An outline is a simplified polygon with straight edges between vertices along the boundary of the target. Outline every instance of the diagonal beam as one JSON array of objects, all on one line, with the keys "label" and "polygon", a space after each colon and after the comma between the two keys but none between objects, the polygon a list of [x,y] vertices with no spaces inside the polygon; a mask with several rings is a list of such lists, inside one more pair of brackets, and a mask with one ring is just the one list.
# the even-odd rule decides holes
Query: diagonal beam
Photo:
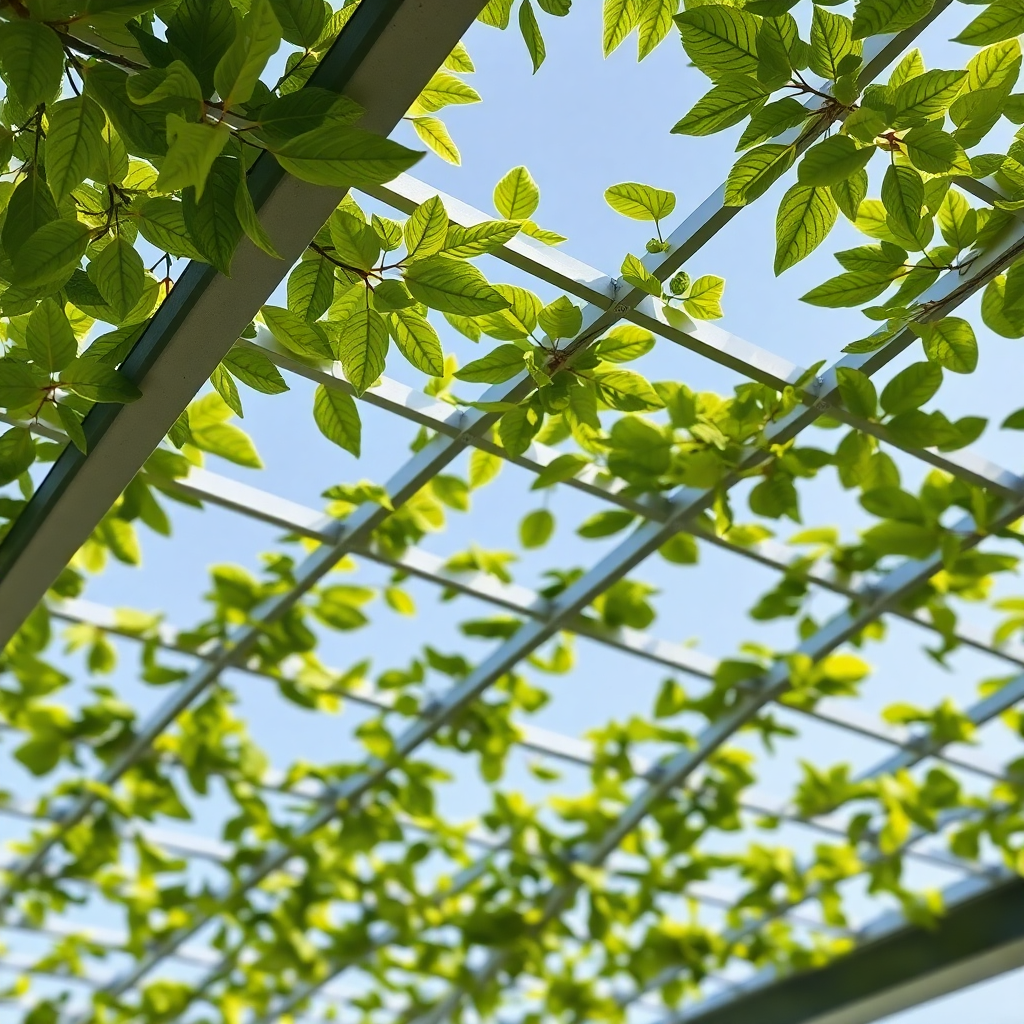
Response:
[{"label": "diagonal beam", "polygon": [[[122,371],[140,387],[144,396],[132,405],[96,405],[83,426],[90,445],[88,457],[73,446],[66,447],[0,545],[0,647],[4,646],[140,468],[338,204],[345,191],[310,185],[288,176],[270,154],[261,155],[250,172],[250,186],[259,214],[283,259],[273,259],[244,239],[236,255],[230,280],[203,263],[191,262],[122,366]],[[360,125],[383,136],[390,133],[481,9],[484,0],[450,0],[442,4],[395,0],[376,0],[359,7],[309,81],[310,86],[346,92],[366,109]]]},{"label": "diagonal beam", "polygon": [[675,1024],[744,1024],[755,1019],[761,1024],[866,1024],[1024,966],[1024,879],[1004,876],[999,882],[986,884],[973,880],[956,884],[943,892],[946,914],[931,928],[909,925],[899,914],[886,914],[864,928],[860,947],[817,970],[784,975],[770,969],[721,996],[711,997],[668,1018]]}]

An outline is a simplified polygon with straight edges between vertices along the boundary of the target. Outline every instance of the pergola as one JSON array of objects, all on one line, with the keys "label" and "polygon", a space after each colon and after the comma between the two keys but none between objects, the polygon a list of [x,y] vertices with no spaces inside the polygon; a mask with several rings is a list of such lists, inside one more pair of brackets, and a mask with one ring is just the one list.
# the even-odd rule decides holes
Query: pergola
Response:
[{"label": "pergola", "polygon": [[[945,173],[946,187],[990,214],[991,229],[961,247],[971,255],[934,274],[906,317],[887,316],[869,342],[805,368],[671,304],[668,283],[744,210],[731,178],[621,272],[606,273],[518,229],[474,252],[563,302],[521,331],[440,304],[452,328],[483,322],[480,359],[532,359],[496,377],[421,373],[419,387],[377,372],[363,385],[316,344],[330,340],[335,307],[292,325],[261,312],[337,210],[389,211],[403,221],[441,201],[450,246],[495,219],[407,173],[350,190],[298,179],[265,151],[247,172],[254,208],[280,259],[243,238],[228,277],[201,260],[189,260],[119,366],[142,393],[133,403],[97,401],[84,419],[82,448],[53,419],[4,416],[57,448],[0,541],[0,641],[23,690],[1,707],[5,758],[27,740],[65,744],[32,793],[0,802],[6,832],[21,843],[6,859],[0,895],[5,967],[24,980],[4,994],[12,1011],[34,1023],[219,1018],[248,1023],[320,1016],[438,1024],[459,1020],[851,1023],[871,1021],[1024,965],[1019,768],[964,742],[1001,720],[1018,730],[1024,645],[939,604],[1005,570],[1024,510],[1024,479],[959,443],[925,441],[894,418],[929,401],[878,408],[870,382],[995,281],[1008,298],[1024,242],[1024,214],[999,163]],[[336,488],[325,511],[181,460],[180,418],[230,353],[253,353],[292,382],[305,378],[334,417],[371,408],[420,432],[413,453],[387,478]],[[97,544],[135,481],[153,493],[262,523],[287,536],[265,578],[215,578],[209,619],[196,628],[118,611],[60,584],[86,544]],[[757,481],[779,480],[823,418],[876,451],[925,464],[933,492],[947,495],[922,550],[878,547],[871,558],[819,537],[815,554],[738,525],[726,510]],[[624,583],[658,551],[677,564],[713,548],[774,573],[797,610],[806,593],[828,593],[836,614],[800,622],[791,647],[719,659],[637,623]],[[429,551],[423,495],[458,510],[459,495],[482,486],[507,462],[527,480],[576,492],[601,509],[592,537],[613,536],[589,566],[536,591],[518,583],[484,550],[453,560]],[[478,0],[362,0],[303,86],[344,94],[362,106],[361,128],[389,136],[486,6],[495,21],[512,5]],[[353,562],[483,609],[473,629],[491,645],[480,661],[424,655],[417,669],[377,677],[329,668],[314,655],[318,633],[340,629],[351,655],[360,654],[361,597],[331,574]],[[857,709],[858,650],[890,622],[905,622],[944,650],[971,649],[1000,665],[1001,678],[967,707],[884,721]],[[568,639],[669,677],[656,708],[596,736],[564,735],[532,723],[538,671],[564,672]],[[320,714],[338,697],[368,710],[356,733],[365,758],[315,766],[262,764],[228,719],[232,681],[246,678]],[[56,689],[41,667],[65,624],[74,636],[139,653],[139,679],[162,686],[143,713],[120,709],[92,733],[32,718],[33,701]],[[644,353],[648,334],[764,387],[735,397],[764,421],[715,442],[729,461],[706,480],[677,460],[708,444],[712,405],[631,379],[619,392],[610,338]],[[735,757],[737,739],[760,732],[769,746],[778,710],[825,730],[884,746],[884,757],[851,775],[810,772],[791,797],[766,799],[751,789],[755,766]],[[573,399],[546,391],[595,351],[604,357],[593,438],[620,421],[663,434],[625,451],[640,470],[606,457],[619,442],[580,448],[581,431],[512,428],[534,408],[558,418]],[[856,87],[881,86],[950,5],[939,0],[898,32],[865,34]],[[437,751],[482,771],[494,797],[473,822],[444,820],[432,796]],[[805,98],[815,117],[767,137],[799,158],[852,114],[820,83]],[[228,810],[210,829],[177,829],[166,780],[205,796],[201,778],[223,778]],[[586,779],[583,795],[565,795],[540,771],[537,803],[515,795],[500,766],[515,749]],[[921,523],[898,479],[863,507],[883,523]],[[677,3],[608,4],[628,33],[648,7],[670,25]],[[940,897],[916,895],[914,867],[949,878]],[[876,890],[848,898],[869,911],[861,923],[843,911],[846,887],[872,879]],[[785,857],[769,836],[795,833],[813,854]],[[738,852],[699,843],[717,831],[751,844]],[[542,517],[522,540],[533,551],[551,532]],[[786,6],[743,15],[780,21]],[[750,499],[761,522],[779,513]],[[35,671],[40,693],[23,697]]]}]

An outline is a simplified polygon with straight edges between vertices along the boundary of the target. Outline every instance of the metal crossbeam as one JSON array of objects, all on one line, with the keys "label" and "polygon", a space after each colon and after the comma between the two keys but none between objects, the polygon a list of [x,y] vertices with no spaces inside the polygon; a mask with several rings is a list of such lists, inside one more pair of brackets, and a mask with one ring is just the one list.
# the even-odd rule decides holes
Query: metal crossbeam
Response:
[{"label": "metal crossbeam", "polygon": [[[137,402],[126,405],[98,404],[84,421],[89,456],[68,445],[0,544],[0,647],[5,645],[131,480],[340,202],[345,190],[311,185],[288,176],[270,153],[259,156],[248,177],[255,205],[282,258],[274,259],[246,240],[241,241],[229,279],[199,261],[190,263],[120,369],[144,392]],[[485,0],[450,0],[443,4],[414,3],[409,0],[380,0],[358,8],[309,80],[309,86],[345,92],[365,108],[360,126],[385,136],[390,133],[481,10]]]},{"label": "metal crossbeam", "polygon": [[885,914],[863,930],[860,947],[819,969],[783,976],[770,969],[721,996],[709,998],[666,1019],[676,1024],[745,1024],[753,1019],[762,1024],[865,1024],[953,992],[1024,965],[1024,881],[1016,876],[987,886],[975,880],[960,882],[943,893],[947,911],[933,928],[910,925],[898,914]]}]

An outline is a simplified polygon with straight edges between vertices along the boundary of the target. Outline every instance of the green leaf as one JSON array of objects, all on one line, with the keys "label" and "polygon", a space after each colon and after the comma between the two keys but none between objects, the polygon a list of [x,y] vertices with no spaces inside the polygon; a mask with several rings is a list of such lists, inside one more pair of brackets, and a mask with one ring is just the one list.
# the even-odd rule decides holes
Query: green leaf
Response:
[{"label": "green leaf", "polygon": [[935,550],[938,541],[937,528],[914,523],[887,520],[862,532],[863,541],[878,554],[901,555],[910,558],[925,558]]},{"label": "green leaf", "polygon": [[662,293],[662,283],[650,273],[644,266],[641,260],[631,254],[627,254],[623,262],[621,269],[622,280],[630,285],[656,297],[660,297]]},{"label": "green leaf", "polygon": [[7,410],[15,410],[39,403],[43,396],[40,383],[26,364],[13,362],[8,359],[0,359],[0,406]]},{"label": "green leaf", "polygon": [[881,198],[889,220],[897,228],[913,237],[918,230],[921,220],[921,209],[924,203],[924,184],[919,174],[915,169],[901,165],[891,165],[886,171],[882,184]]},{"label": "green leaf", "polygon": [[671,214],[675,207],[676,200],[673,193],[638,183],[628,182],[612,186],[605,191],[604,196],[607,203],[617,212],[629,218],[646,221],[658,221]]},{"label": "green leaf", "polygon": [[493,480],[500,474],[504,460],[496,454],[477,448],[471,452],[469,462],[469,473],[468,480],[470,489],[477,489],[484,486]]},{"label": "green leaf", "polygon": [[598,539],[613,535],[629,527],[636,518],[635,514],[627,511],[615,510],[610,510],[594,514],[582,523],[576,531],[578,535],[587,539]]},{"label": "green leaf", "polygon": [[316,389],[314,400],[314,419],[321,432],[331,441],[358,458],[361,451],[361,422],[356,404],[352,397],[344,392],[319,385]]},{"label": "green leaf", "polygon": [[974,244],[978,233],[978,215],[961,193],[953,189],[949,189],[944,196],[936,215],[937,220],[944,240],[958,250],[966,249]]},{"label": "green leaf", "polygon": [[204,123],[195,124],[187,122],[175,114],[167,114],[168,153],[161,167],[156,189],[166,193],[176,192],[189,186],[195,187],[197,200],[201,197],[214,162],[223,150],[231,135],[231,128],[223,122],[216,125]]},{"label": "green leaf", "polygon": [[742,134],[736,148],[738,152],[770,140],[785,131],[803,123],[810,114],[806,107],[793,97],[788,97],[769,104],[753,114],[749,123]]},{"label": "green leaf", "polygon": [[248,239],[263,252],[275,259],[283,259],[260,220],[249,190],[248,179],[244,172],[244,166],[239,160],[238,165],[242,173],[235,194],[235,213],[238,221]]},{"label": "green leaf", "polygon": [[706,136],[737,124],[747,116],[764,105],[768,97],[764,89],[757,80],[745,75],[729,75],[724,77],[704,96],[690,110],[671,130],[675,135]]},{"label": "green leaf", "polygon": [[670,32],[673,22],[673,18],[678,8],[678,0],[642,0],[638,26],[638,60],[641,61],[651,53]]},{"label": "green leaf", "polygon": [[813,305],[834,308],[856,306],[876,297],[889,287],[891,280],[887,278],[880,278],[878,274],[873,272],[857,272],[843,274],[832,278],[803,295],[800,300]]},{"label": "green leaf", "polygon": [[145,282],[145,270],[141,256],[131,244],[118,235],[113,239],[92,259],[87,268],[89,276],[110,308],[113,323],[118,324],[135,308],[142,296]]},{"label": "green leaf", "polygon": [[968,24],[960,34],[954,37],[954,41],[976,46],[985,46],[1012,38],[1024,32],[1024,8],[1018,0],[997,0],[986,7],[984,11]]},{"label": "green leaf", "polygon": [[418,207],[406,221],[404,229],[404,240],[410,258],[421,259],[435,254],[445,248],[449,229],[449,217],[439,196],[433,196]]},{"label": "green leaf", "polygon": [[825,78],[834,80],[842,76],[840,66],[844,58],[859,51],[859,43],[855,46],[853,34],[853,26],[850,19],[815,6],[813,13],[810,35],[810,66],[813,71]]},{"label": "green leaf", "polygon": [[304,49],[312,49],[319,39],[323,30],[326,18],[326,10],[322,0],[269,0],[279,23],[282,35],[285,40]]},{"label": "green leaf", "polygon": [[546,509],[538,509],[529,513],[521,520],[519,528],[519,535],[522,546],[527,549],[535,549],[545,546],[555,531],[555,519],[551,512]]},{"label": "green leaf", "polygon": [[902,140],[910,160],[917,169],[932,174],[943,174],[947,173],[971,175],[971,163],[963,149],[952,136],[941,130],[936,121],[909,129]]},{"label": "green leaf", "polygon": [[191,427],[191,442],[200,449],[247,468],[259,469],[263,468],[263,464],[251,439],[245,432],[232,424],[220,422],[207,424],[200,427]]},{"label": "green leaf", "polygon": [[599,368],[589,373],[593,382],[597,386],[599,395],[610,407],[626,412],[652,411],[661,408],[665,405],[657,393],[646,379],[633,371],[618,369]]},{"label": "green leaf", "polygon": [[169,252],[173,256],[204,261],[205,257],[194,244],[185,222],[183,203],[168,198],[156,196],[146,200],[132,210],[133,218],[141,235],[160,250]]},{"label": "green leaf", "polygon": [[87,248],[91,233],[87,225],[77,221],[58,220],[45,224],[36,230],[19,249],[12,273],[13,284],[28,289],[63,283],[78,265]]},{"label": "green leaf", "polygon": [[487,281],[476,267],[447,256],[436,255],[412,263],[405,270],[405,281],[413,297],[439,311],[474,317],[509,308],[509,302]]},{"label": "green leaf", "polygon": [[777,246],[774,267],[777,276],[807,256],[828,236],[838,216],[838,206],[827,188],[798,184],[791,187],[782,199],[776,221],[776,232]]},{"label": "green leaf", "polygon": [[359,395],[374,384],[384,371],[389,341],[387,326],[383,318],[376,310],[366,307],[355,312],[344,322],[338,340],[338,352],[346,377]]},{"label": "green leaf", "polygon": [[858,0],[853,20],[853,38],[861,39],[882,33],[894,33],[910,28],[930,12],[934,4],[934,0]]},{"label": "green leaf", "polygon": [[0,486],[10,483],[26,472],[35,461],[36,451],[32,436],[28,428],[14,427],[0,435]]},{"label": "green leaf", "polygon": [[628,324],[621,324],[609,330],[607,334],[595,347],[595,352],[601,359],[614,363],[624,363],[641,357],[653,349],[655,344],[655,336],[645,329]]},{"label": "green leaf", "polygon": [[523,165],[512,169],[497,183],[493,195],[494,206],[505,220],[525,220],[533,215],[539,204],[540,192],[528,170]]},{"label": "green leaf", "polygon": [[939,321],[931,323],[918,323],[911,321],[908,326],[922,339],[924,350],[928,360],[955,373],[971,373],[976,369],[978,360],[978,346],[973,327],[965,320],[954,317],[947,317]]},{"label": "green leaf", "polygon": [[516,458],[522,455],[528,450],[533,439],[540,427],[540,421],[530,407],[524,405],[508,411],[503,414],[498,424],[498,432],[503,447],[511,457]]},{"label": "green leaf", "polygon": [[711,79],[718,80],[729,73],[754,74],[758,66],[756,42],[758,23],[753,16],[734,7],[717,4],[708,4],[690,8],[677,15],[674,19],[681,32],[684,49],[694,64]]},{"label": "green leaf", "polygon": [[52,99],[59,93],[64,69],[64,51],[58,35],[49,26],[17,16],[13,21],[0,22],[0,74],[20,106],[27,112],[32,112],[39,105]]},{"label": "green leaf", "polygon": [[109,365],[86,357],[76,359],[62,370],[59,377],[61,384],[81,397],[94,402],[129,403],[141,397],[141,392],[131,380]]},{"label": "green leaf", "polygon": [[821,141],[806,152],[798,167],[798,179],[802,185],[828,186],[849,178],[865,167],[877,150],[872,146],[859,146],[851,137],[844,135],[836,135]]},{"label": "green leaf", "polygon": [[834,255],[846,271],[876,274],[879,279],[891,280],[898,276],[904,268],[908,257],[906,251],[891,243],[883,241],[880,245],[866,245],[838,252]]},{"label": "green leaf", "polygon": [[687,314],[695,319],[707,320],[720,318],[724,315],[721,305],[721,300],[724,294],[725,282],[723,278],[712,275],[705,275],[694,280],[683,302],[683,308]]},{"label": "green leaf", "polygon": [[603,7],[603,53],[605,57],[609,56],[629,34],[637,24],[639,18],[640,8],[640,0],[604,0]]},{"label": "green leaf", "polygon": [[439,377],[444,376],[444,358],[441,343],[436,331],[427,319],[413,309],[399,309],[385,317],[389,332],[403,356],[415,367],[430,376]]},{"label": "green leaf", "polygon": [[142,106],[160,104],[160,111],[180,114],[187,122],[200,120],[204,95],[199,81],[183,61],[177,60],[162,68],[151,68],[129,78],[126,84],[127,94],[134,104]]},{"label": "green leaf", "polygon": [[386,138],[351,126],[333,125],[295,136],[271,149],[284,169],[302,180],[315,184],[342,187],[362,187],[386,182],[411,168],[423,155]]},{"label": "green leaf", "polygon": [[44,298],[31,315],[26,332],[26,346],[30,357],[39,367],[49,373],[57,372],[65,368],[77,355],[78,345],[71,325],[62,307],[53,298]]},{"label": "green leaf", "polygon": [[237,19],[229,0],[182,0],[167,23],[166,36],[172,55],[184,61],[192,70],[201,83],[204,95],[211,95],[214,89],[214,71],[234,40],[237,30]]},{"label": "green leaf", "polygon": [[209,381],[231,411],[240,417],[244,415],[240,397],[234,381],[223,365],[217,365]]},{"label": "green leaf", "polygon": [[886,385],[881,394],[881,405],[887,413],[895,415],[919,408],[931,399],[940,387],[943,375],[940,366],[931,362],[913,363],[901,371]]},{"label": "green leaf", "polygon": [[259,111],[259,134],[271,145],[331,124],[342,125],[356,123],[362,115],[363,109],[349,98],[327,90],[307,85],[297,92],[284,94],[267,102]]},{"label": "green leaf", "polygon": [[216,66],[214,76],[215,87],[226,109],[232,109],[249,101],[262,73],[270,58],[278,49],[282,39],[281,28],[270,0],[253,0],[232,43]]},{"label": "green leaf", "polygon": [[474,383],[485,383],[489,384],[502,383],[514,377],[525,369],[524,351],[512,343],[499,346],[482,358],[472,361],[456,371],[454,375],[457,379]]},{"label": "green leaf", "polygon": [[338,209],[331,217],[328,223],[336,259],[358,270],[368,271],[376,264],[381,252],[380,240],[373,228],[358,217],[344,209]]},{"label": "green leaf", "polygon": [[461,105],[477,103],[481,101],[479,93],[465,82],[453,75],[440,71],[435,73],[421,92],[410,111],[413,116],[435,112],[449,105]]},{"label": "green leaf", "polygon": [[840,366],[836,371],[837,384],[842,399],[845,405],[854,415],[867,419],[873,419],[877,412],[877,394],[875,386],[869,377],[861,371],[853,368]]},{"label": "green leaf", "polygon": [[546,58],[546,49],[540,28],[530,0],[523,0],[519,9],[519,23],[520,31],[529,52],[535,74]]},{"label": "green leaf", "polygon": [[310,258],[303,259],[293,270],[289,276],[287,288],[288,300],[288,308],[310,321],[316,321],[328,310],[333,300],[335,286],[334,267],[327,259],[315,254]]},{"label": "green leaf", "polygon": [[13,259],[27,239],[41,226],[57,219],[58,210],[49,186],[41,174],[32,167],[14,190],[8,203],[0,239],[7,254]]},{"label": "green leaf", "polygon": [[839,208],[849,220],[856,221],[859,214],[860,206],[866,197],[868,188],[868,177],[866,169],[844,181],[837,182],[830,186],[830,191],[837,202]]},{"label": "green leaf", "polygon": [[899,86],[893,98],[896,114],[893,127],[899,129],[937,116],[945,111],[960,92],[968,72],[962,71],[946,71],[935,69],[914,77]]},{"label": "green leaf", "polygon": [[58,403],[55,408],[62,425],[70,440],[81,453],[88,454],[88,444],[82,426],[82,418],[66,404]]},{"label": "green leaf", "polygon": [[273,306],[264,306],[261,310],[262,317],[272,334],[284,347],[301,356],[315,360],[332,359],[333,354],[322,329],[318,325],[309,323],[305,318],[287,309]]},{"label": "green leaf", "polygon": [[194,189],[187,189],[184,194],[183,210],[188,231],[195,244],[204,253],[204,259],[226,276],[230,275],[232,260],[243,231],[236,212],[237,204],[236,198],[242,179],[238,160],[229,156],[221,156],[215,160],[206,181],[206,186],[201,197],[197,197]]},{"label": "green leaf", "polygon": [[428,116],[409,117],[411,125],[421,140],[437,155],[446,161],[457,166],[461,165],[461,155],[445,125],[439,118]]},{"label": "green leaf", "polygon": [[468,227],[453,224],[449,226],[448,233],[442,251],[446,255],[456,258],[465,259],[493,252],[512,239],[519,231],[519,224],[513,221],[491,220]]},{"label": "green leaf", "polygon": [[560,296],[555,300],[544,307],[538,314],[537,320],[540,326],[551,340],[555,340],[563,338],[574,338],[582,329],[583,314],[581,309],[564,296]]},{"label": "green leaf", "polygon": [[61,201],[83,182],[102,155],[105,118],[102,109],[88,97],[76,97],[55,103],[48,110],[49,125],[46,138],[45,158],[48,183],[56,200]]},{"label": "green leaf", "polygon": [[279,394],[290,390],[279,370],[267,356],[253,348],[233,347],[224,358],[221,364],[237,379],[258,392],[265,394]]},{"label": "green leaf", "polygon": [[796,155],[795,147],[769,143],[743,154],[730,171],[726,184],[724,201],[727,206],[742,206],[762,195],[793,163]]}]

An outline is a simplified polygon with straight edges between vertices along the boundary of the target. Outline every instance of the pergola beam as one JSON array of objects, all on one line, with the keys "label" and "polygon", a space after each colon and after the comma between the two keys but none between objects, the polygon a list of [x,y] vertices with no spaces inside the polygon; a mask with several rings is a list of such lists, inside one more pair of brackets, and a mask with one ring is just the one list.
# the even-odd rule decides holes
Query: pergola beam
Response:
[{"label": "pergola beam", "polygon": [[669,1018],[676,1024],[785,1024],[865,1024],[1024,966],[1024,880],[1016,877],[986,887],[976,882],[961,883],[945,892],[946,912],[932,928],[909,925],[897,915],[886,915],[864,930],[862,944],[852,952],[819,969],[780,977],[770,971],[720,997],[713,997]]},{"label": "pergola beam", "polygon": [[[345,190],[311,185],[287,175],[270,153],[259,156],[249,175],[249,186],[260,218],[283,259],[274,259],[244,238],[234,258],[231,279],[200,262],[189,264],[121,367],[122,372],[143,390],[141,399],[129,405],[98,404],[84,421],[90,454],[84,456],[74,445],[66,447],[0,544],[0,649],[8,641],[129,483],[340,202]],[[382,135],[389,134],[479,13],[484,0],[445,0],[444,4],[404,0],[375,0],[358,8],[309,80],[309,86],[344,92],[364,107],[361,127]]]}]

